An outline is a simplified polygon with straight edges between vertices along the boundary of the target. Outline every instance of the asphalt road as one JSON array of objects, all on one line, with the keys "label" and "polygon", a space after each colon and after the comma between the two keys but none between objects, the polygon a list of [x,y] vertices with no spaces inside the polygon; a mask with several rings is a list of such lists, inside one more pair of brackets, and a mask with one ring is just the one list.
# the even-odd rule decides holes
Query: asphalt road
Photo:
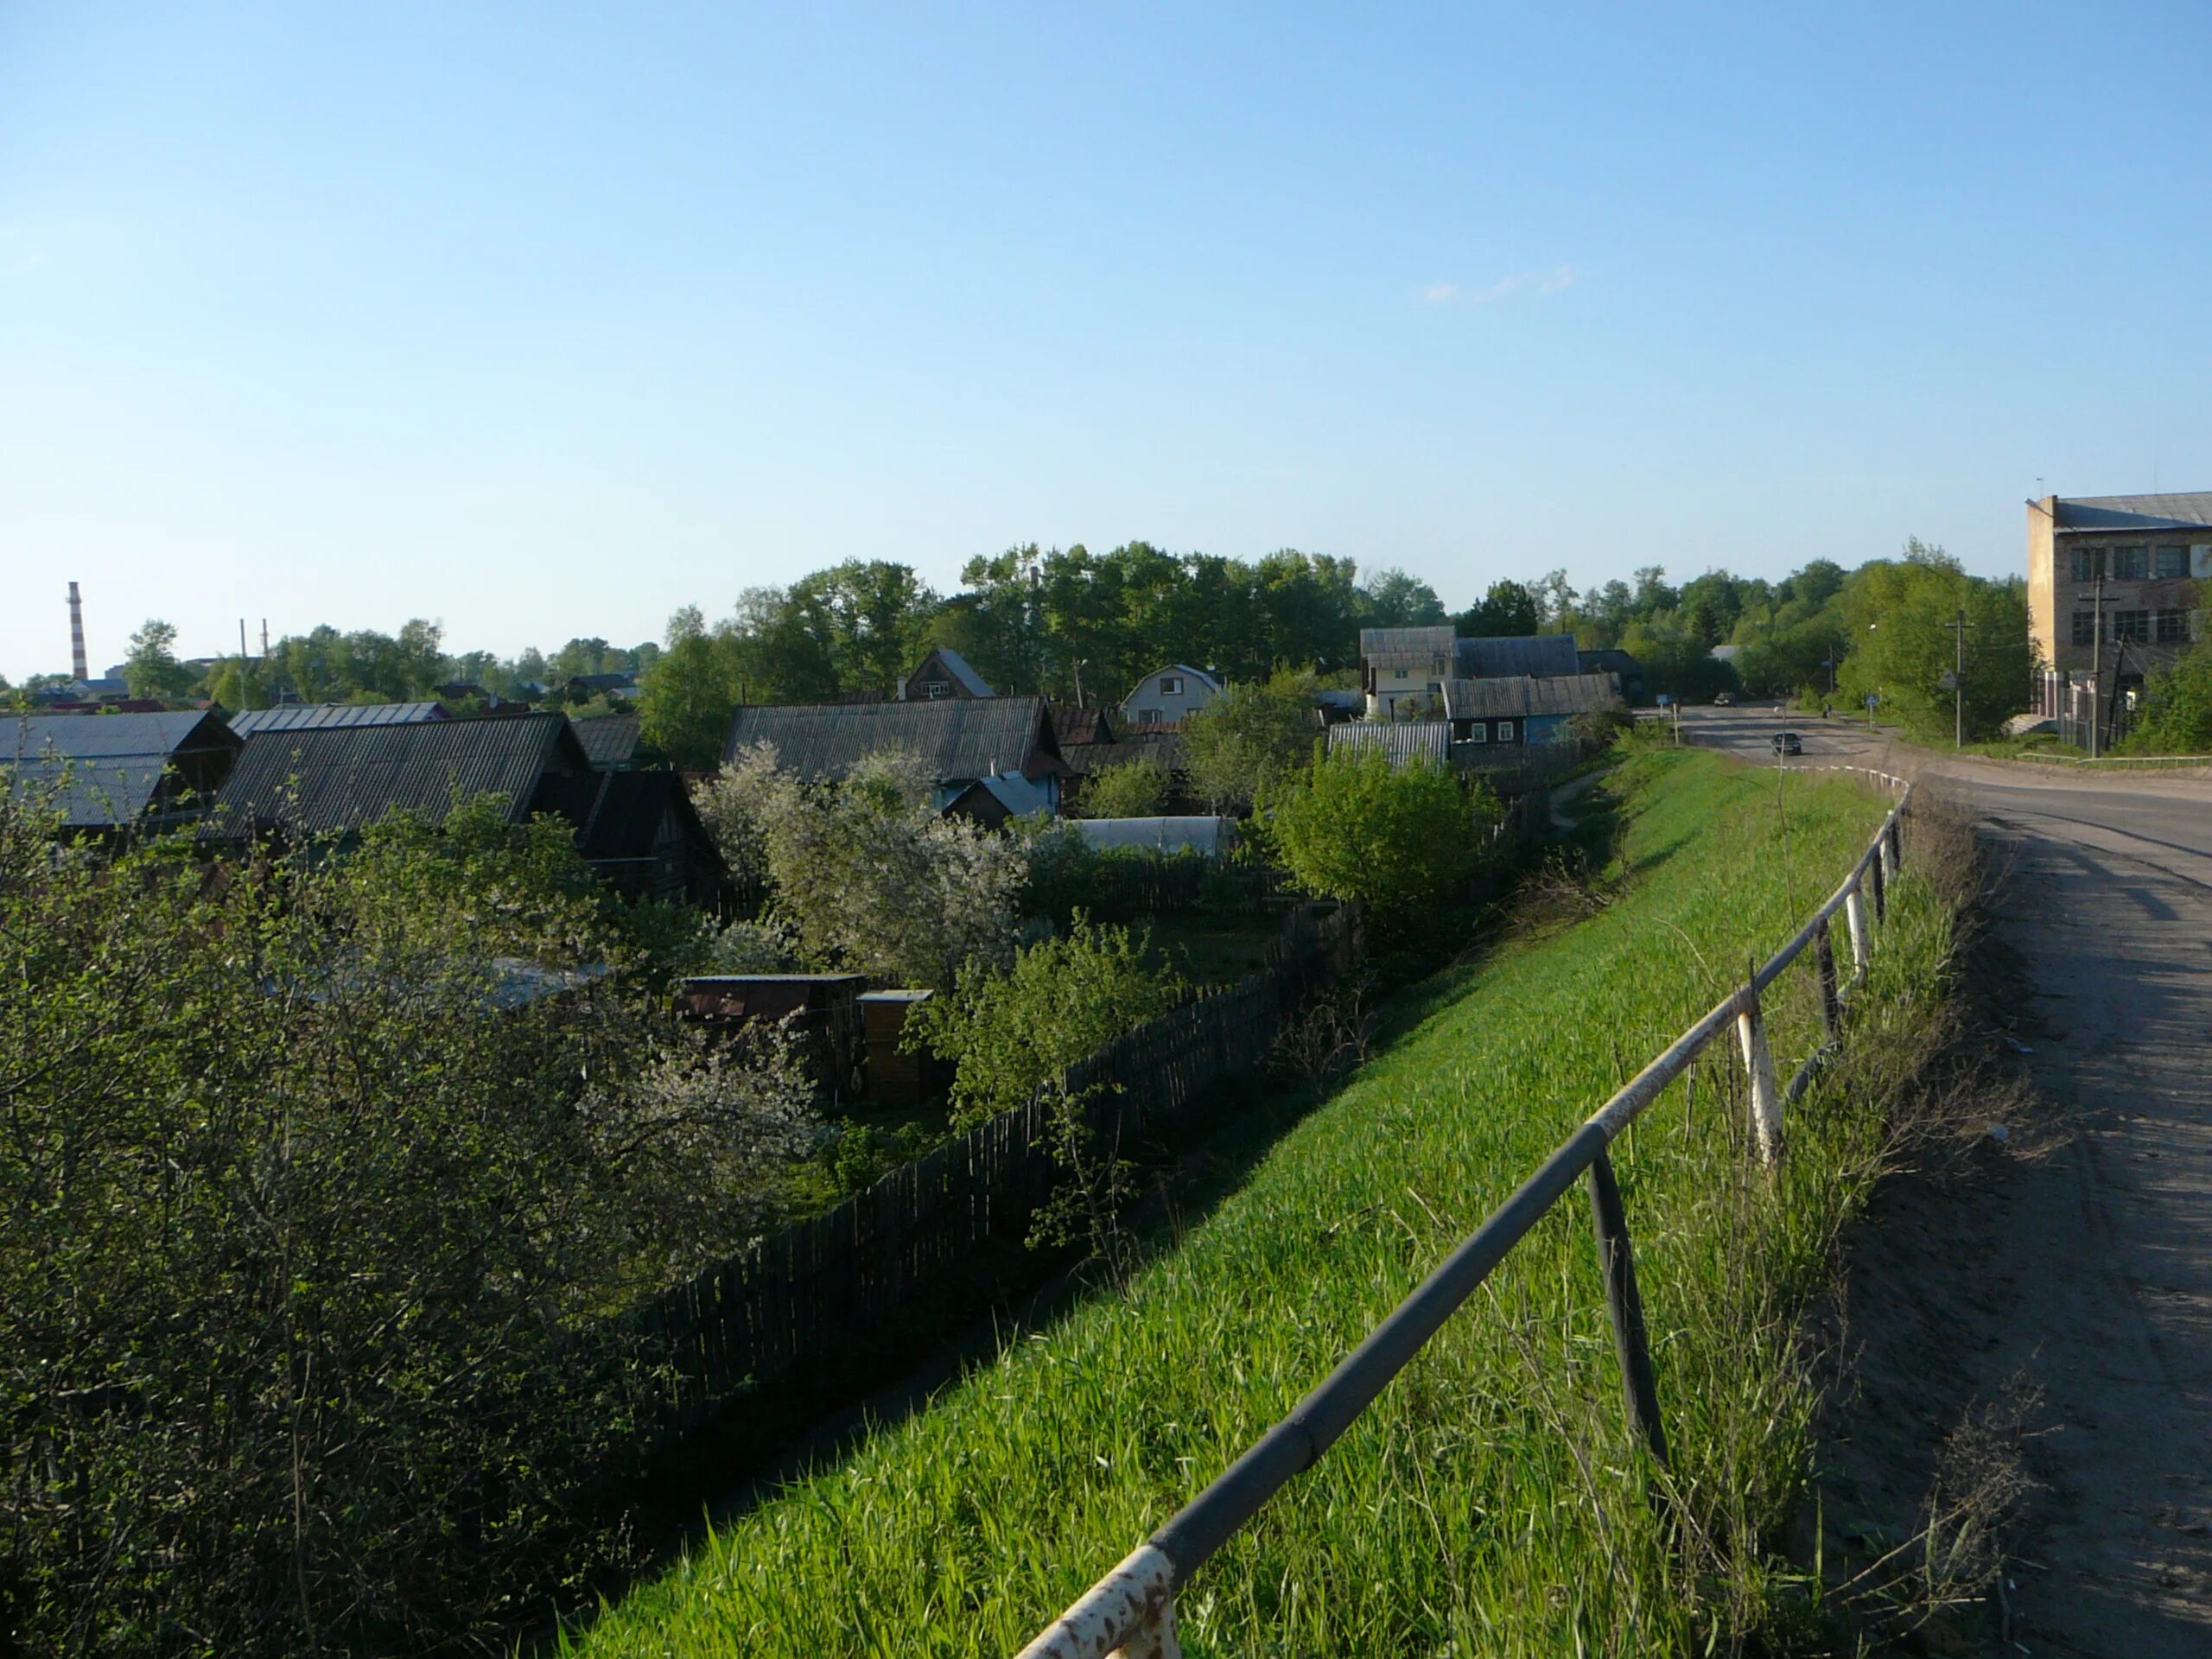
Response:
[{"label": "asphalt road", "polygon": [[[1802,734],[1804,754],[1783,765],[1876,765],[1962,799],[2006,868],[1994,928],[2012,964],[1999,1008],[2043,1101],[2044,1131],[2018,1135],[1988,1177],[1941,1196],[1938,1213],[1873,1218],[1891,1236],[1853,1262],[1851,1321],[1870,1358],[1872,1409],[1899,1416],[1924,1413],[1928,1397],[1986,1402],[2006,1394],[2039,1395],[2029,1467],[2040,1483],[2010,1579],[2009,1626],[2018,1651],[2154,1658],[2212,1656],[2212,772],[2113,775],[1941,756],[1852,726],[1761,709],[1686,711],[1682,735],[1775,765],[1770,737],[1785,725]],[[1863,1438],[1896,1451],[1916,1437],[1861,1417]]]}]

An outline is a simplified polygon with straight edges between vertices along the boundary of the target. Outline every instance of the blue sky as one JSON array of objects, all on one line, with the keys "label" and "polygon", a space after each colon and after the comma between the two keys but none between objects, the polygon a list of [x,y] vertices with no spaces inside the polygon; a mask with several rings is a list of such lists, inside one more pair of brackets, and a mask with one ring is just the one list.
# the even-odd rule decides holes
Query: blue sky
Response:
[{"label": "blue sky", "polygon": [[656,637],[677,604],[726,612],[739,590],[853,556],[903,558],[948,588],[967,557],[1027,540],[1258,554],[1287,544],[1414,570],[1459,605],[1493,579],[1564,565],[1584,585],[1649,563],[1777,575],[1814,556],[1854,563],[1920,534],[1992,574],[2019,564],[2024,496],[2212,486],[2207,71],[2212,16],[2202,5],[1294,8],[554,6],[14,3],[0,27],[0,672],[67,666],[66,581],[83,582],[96,667],[149,614],[175,621],[188,655],[234,648],[239,614],[283,631],[441,617],[455,648]]}]

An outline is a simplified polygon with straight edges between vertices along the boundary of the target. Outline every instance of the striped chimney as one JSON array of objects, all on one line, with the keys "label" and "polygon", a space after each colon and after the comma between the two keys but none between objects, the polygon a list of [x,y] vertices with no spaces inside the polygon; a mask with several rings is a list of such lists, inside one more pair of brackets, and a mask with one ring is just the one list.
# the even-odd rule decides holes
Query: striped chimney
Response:
[{"label": "striped chimney", "polygon": [[68,599],[71,616],[73,662],[73,675],[78,681],[84,681],[89,677],[79,583],[72,580],[68,586]]}]

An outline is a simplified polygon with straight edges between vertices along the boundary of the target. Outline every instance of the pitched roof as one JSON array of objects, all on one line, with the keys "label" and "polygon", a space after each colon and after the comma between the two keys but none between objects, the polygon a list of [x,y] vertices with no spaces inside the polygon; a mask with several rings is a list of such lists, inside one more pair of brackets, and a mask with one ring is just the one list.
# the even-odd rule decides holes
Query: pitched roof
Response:
[{"label": "pitched roof", "polygon": [[624,766],[634,760],[640,739],[641,718],[635,715],[610,715],[571,721],[575,732],[593,766],[604,769]]},{"label": "pitched roof", "polygon": [[388,725],[444,720],[451,717],[442,705],[435,702],[410,702],[378,704],[321,703],[290,705],[239,713],[230,719],[231,728],[243,738],[264,732]]},{"label": "pitched roof", "polygon": [[1456,635],[1450,624],[1418,626],[1363,628],[1360,634],[1360,652],[1363,658],[1388,657],[1422,657],[1447,655],[1453,650]]},{"label": "pitched roof", "polygon": [[214,817],[201,833],[209,838],[240,837],[263,823],[283,823],[309,834],[337,834],[359,829],[401,810],[420,811],[440,820],[455,802],[493,792],[507,798],[509,818],[518,821],[530,811],[540,784],[548,774],[586,772],[589,764],[564,715],[549,713],[520,716],[263,732],[248,741],[218,799]]},{"label": "pitched roof", "polygon": [[30,715],[0,722],[0,766],[10,794],[53,793],[53,804],[70,828],[113,827],[138,821],[161,792],[164,772],[178,754],[191,750],[239,747],[237,737],[219,719],[204,710],[172,713]]},{"label": "pitched roof", "polygon": [[1444,698],[1446,720],[1477,718],[1519,718],[1580,714],[1618,703],[1622,700],[1612,673],[1590,673],[1543,677],[1454,679],[1445,682]]},{"label": "pitched roof", "polygon": [[1212,691],[1218,692],[1222,690],[1221,683],[1205,670],[1185,663],[1175,663],[1164,665],[1141,677],[1135,690],[1123,700],[1125,703],[1136,696],[1146,683],[1165,674],[1178,674],[1197,681]]},{"label": "pitched roof", "polygon": [[932,657],[941,664],[948,676],[962,687],[970,698],[985,699],[995,697],[995,691],[956,650],[939,645],[928,652],[913,671],[899,681],[898,690],[900,699],[906,696],[907,685],[917,677]]},{"label": "pitched roof", "polygon": [[741,706],[733,718],[725,759],[764,741],[774,747],[779,766],[807,780],[841,779],[868,754],[905,748],[917,753],[938,784],[965,781],[1010,772],[1041,775],[1065,770],[1045,702],[1038,697],[994,697],[850,704]]},{"label": "pitched roof", "polygon": [[596,772],[548,779],[541,784],[531,803],[531,811],[556,811],[576,824],[579,852],[587,861],[639,860],[652,857],[664,819],[672,810],[685,837],[719,868],[721,860],[677,774],[669,771]]},{"label": "pitched roof", "polygon": [[2212,526],[2212,491],[2056,499],[2056,528],[2061,531],[2082,531],[2171,529],[2199,530]]},{"label": "pitched roof", "polygon": [[1116,740],[1107,709],[1088,706],[1053,702],[1050,707],[1055,731],[1065,756],[1073,745],[1111,745]]},{"label": "pitched roof", "polygon": [[1573,676],[1580,672],[1579,652],[1571,632],[1541,635],[1465,639],[1458,640],[1456,670],[1459,678],[1479,679],[1529,676]]},{"label": "pitched roof", "polygon": [[1451,766],[1450,725],[1443,721],[1368,721],[1340,723],[1325,728],[1325,737],[1331,751],[1376,748],[1387,753],[1395,766],[1421,760],[1446,769]]}]

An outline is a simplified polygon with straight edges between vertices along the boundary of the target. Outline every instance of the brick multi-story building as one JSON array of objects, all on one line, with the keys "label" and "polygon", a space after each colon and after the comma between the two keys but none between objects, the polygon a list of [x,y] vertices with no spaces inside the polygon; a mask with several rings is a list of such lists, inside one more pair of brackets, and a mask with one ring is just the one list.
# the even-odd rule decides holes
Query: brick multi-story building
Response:
[{"label": "brick multi-story building", "polygon": [[2027,503],[2029,617],[2033,650],[2045,667],[2040,712],[2050,717],[2067,713],[2074,701],[2069,687],[2087,685],[2099,644],[2094,596],[2101,576],[2104,620],[2100,666],[2106,698],[2140,687],[2146,671],[2170,664],[2204,632],[2203,587],[2212,581],[2212,492],[2083,498],[2048,497]]}]

